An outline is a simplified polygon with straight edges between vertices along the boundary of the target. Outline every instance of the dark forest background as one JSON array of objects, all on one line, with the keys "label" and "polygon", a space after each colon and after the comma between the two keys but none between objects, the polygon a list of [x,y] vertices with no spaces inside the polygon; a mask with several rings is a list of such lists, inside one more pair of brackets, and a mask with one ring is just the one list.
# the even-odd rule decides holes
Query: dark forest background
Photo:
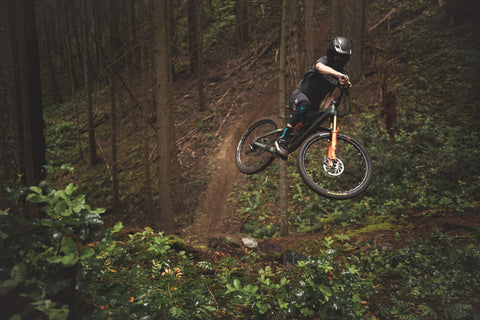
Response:
[{"label": "dark forest background", "polygon": [[[335,1],[187,0],[183,1],[149,0],[0,0],[0,136],[0,253],[0,309],[7,319],[359,319],[479,319],[480,268],[479,163],[479,4],[469,0],[343,0]],[[237,141],[250,123],[264,116],[285,121],[284,106],[289,93],[337,34],[353,40],[354,53],[347,67],[354,84],[348,101],[350,114],[341,120],[341,130],[361,140],[375,163],[373,183],[361,196],[345,201],[326,200],[311,192],[302,182],[295,167],[295,154],[285,163],[277,161],[263,173],[247,177],[236,171],[233,158]],[[259,243],[254,249],[241,240],[248,236]]]}]

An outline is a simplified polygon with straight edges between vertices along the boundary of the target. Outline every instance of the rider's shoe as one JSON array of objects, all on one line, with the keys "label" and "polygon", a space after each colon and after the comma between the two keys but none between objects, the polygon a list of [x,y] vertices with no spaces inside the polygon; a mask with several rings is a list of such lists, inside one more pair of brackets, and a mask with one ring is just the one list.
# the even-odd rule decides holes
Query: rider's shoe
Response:
[{"label": "rider's shoe", "polygon": [[284,156],[282,157],[287,157],[288,155],[287,143],[286,140],[282,139],[278,139],[274,144],[277,151],[279,155]]}]

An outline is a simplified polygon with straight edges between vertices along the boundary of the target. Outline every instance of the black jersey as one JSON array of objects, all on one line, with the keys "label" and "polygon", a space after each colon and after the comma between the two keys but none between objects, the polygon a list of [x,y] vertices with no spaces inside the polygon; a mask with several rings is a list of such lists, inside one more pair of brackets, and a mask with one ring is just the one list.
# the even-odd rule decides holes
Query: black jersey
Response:
[{"label": "black jersey", "polygon": [[324,56],[317,60],[315,64],[312,69],[306,72],[303,78],[299,83],[298,88],[308,97],[310,101],[313,106],[318,107],[328,93],[330,93],[336,87],[338,83],[338,79],[333,76],[326,76],[321,74],[315,67],[317,63],[321,63],[330,67],[344,74],[347,74],[344,68],[338,69],[328,63],[327,56]]}]

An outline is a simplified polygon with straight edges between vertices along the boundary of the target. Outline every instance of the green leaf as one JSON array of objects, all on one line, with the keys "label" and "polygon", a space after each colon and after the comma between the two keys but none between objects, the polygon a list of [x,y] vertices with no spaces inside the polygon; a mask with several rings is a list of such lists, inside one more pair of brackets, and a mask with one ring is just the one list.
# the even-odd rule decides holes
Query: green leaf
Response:
[{"label": "green leaf", "polygon": [[27,195],[26,200],[30,202],[35,203],[47,202],[47,198],[45,196],[37,194],[31,193]]},{"label": "green leaf", "polygon": [[73,254],[69,254],[64,256],[60,259],[61,264],[65,267],[68,268],[74,265],[79,261],[79,257],[75,257],[75,255]]},{"label": "green leaf", "polygon": [[78,249],[76,244],[72,239],[68,237],[64,237],[62,240],[61,245],[61,253],[62,251],[65,255],[74,254],[78,254]]},{"label": "green leaf", "polygon": [[72,208],[75,213],[79,213],[81,210],[85,208],[85,195],[83,194],[74,198],[71,205],[72,205]]},{"label": "green leaf", "polygon": [[178,318],[184,315],[184,313],[180,308],[176,307],[171,307],[173,308],[170,308],[169,312],[172,317],[177,318]]},{"label": "green leaf", "polygon": [[237,279],[236,278],[233,282],[233,284],[234,288],[238,290],[239,288],[240,290],[240,281]]},{"label": "green leaf", "polygon": [[27,274],[27,268],[25,264],[18,264],[13,267],[10,273],[11,279],[8,279],[0,282],[0,294],[5,294],[17,287],[18,285],[24,281],[25,281]]},{"label": "green leaf", "polygon": [[65,194],[70,196],[71,194],[72,196],[73,192],[78,188],[76,187],[75,187],[73,183],[70,183],[65,189]]},{"label": "green leaf", "polygon": [[30,190],[40,195],[42,194],[42,189],[36,186],[32,186],[31,185]]},{"label": "green leaf", "polygon": [[65,201],[60,201],[56,203],[54,207],[54,212],[56,216],[64,216],[64,213],[67,209],[67,205]]},{"label": "green leaf", "polygon": [[84,259],[93,256],[95,254],[95,250],[90,247],[86,246],[82,248],[79,253],[79,257],[80,259]]},{"label": "green leaf", "polygon": [[114,226],[112,232],[112,233],[116,233],[120,231],[124,227],[122,222],[117,222]]}]

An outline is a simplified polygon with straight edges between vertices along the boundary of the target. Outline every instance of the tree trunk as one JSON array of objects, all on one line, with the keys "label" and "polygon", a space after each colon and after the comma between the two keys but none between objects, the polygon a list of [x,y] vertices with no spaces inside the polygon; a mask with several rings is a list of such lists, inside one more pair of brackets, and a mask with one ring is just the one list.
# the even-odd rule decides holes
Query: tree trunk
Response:
[{"label": "tree trunk", "polygon": [[361,78],[362,74],[362,54],[364,43],[364,39],[366,31],[366,0],[332,0],[332,27],[333,37],[340,36],[344,36],[348,38],[352,41],[352,47],[353,53],[347,66],[347,69],[350,77],[354,83],[358,82]]},{"label": "tree trunk", "polygon": [[[15,164],[14,174],[3,171],[0,175],[2,177],[20,176],[23,183],[27,186],[37,185],[43,177],[43,166],[46,162],[45,157],[45,142],[43,130],[44,128],[40,80],[39,59],[34,4],[33,0],[21,0],[17,1],[3,1],[0,8],[2,12],[2,27],[0,31],[3,51],[1,56],[2,70],[1,82],[8,81],[7,86],[8,90],[2,98],[6,103],[4,112],[7,116],[8,124],[1,130],[6,130],[6,136],[2,139],[11,138],[2,144],[2,162],[0,166],[1,170],[8,170]],[[28,217],[33,217],[39,214],[36,206],[27,206],[25,212]],[[12,143],[16,144],[14,153],[12,149]],[[7,156],[4,160],[3,155]]]},{"label": "tree trunk", "polygon": [[16,102],[14,76],[14,68],[12,58],[13,50],[12,46],[16,40],[11,38],[15,34],[11,27],[13,17],[12,2],[8,1],[0,1],[0,43],[2,50],[0,50],[0,89],[0,137],[0,160],[0,211],[9,208],[13,209],[13,205],[9,200],[4,188],[15,184],[17,177],[17,161],[15,149],[15,141],[16,137],[15,130],[15,112]]},{"label": "tree trunk", "polygon": [[246,46],[249,41],[251,37],[250,24],[248,21],[249,17],[248,10],[248,2],[245,0],[236,0],[235,3],[236,23],[237,37],[237,41],[238,47],[242,49]]},{"label": "tree trunk", "polygon": [[[152,218],[154,214],[153,203],[152,177],[150,165],[149,132],[149,125],[143,125],[143,138],[141,142],[141,148],[143,155],[144,183],[144,189],[143,193],[145,201],[145,205],[144,209],[145,215],[149,220],[150,225],[154,225],[153,223],[155,222]],[[147,124],[151,115],[148,111],[150,108],[148,107],[150,102],[148,98],[150,94],[149,91],[151,84],[151,72],[147,65],[148,58],[147,55],[147,48],[146,41],[142,41],[141,48],[141,68],[142,88],[145,98],[145,104],[141,107],[142,119]],[[151,12],[148,3],[146,7],[148,11],[146,11],[143,0],[140,4],[140,11],[150,23],[150,15],[146,12]],[[143,29],[143,33],[147,38],[148,32],[147,22],[145,23]]]},{"label": "tree trunk", "polygon": [[187,7],[188,29],[188,39],[189,51],[190,69],[193,74],[197,74],[197,27],[198,25],[196,20],[198,16],[196,12],[196,0],[187,0]]},{"label": "tree trunk", "polygon": [[345,36],[349,38],[352,42],[352,47],[353,53],[348,64],[349,75],[353,82],[355,83],[361,80],[362,74],[362,53],[364,45],[364,38],[366,27],[366,9],[365,11],[366,4],[365,0],[347,0],[348,4],[345,13]]},{"label": "tree trunk", "polygon": [[[47,14],[45,11],[43,14],[43,38],[41,38],[44,46],[42,46],[43,50],[43,56],[45,57],[46,67],[46,72],[48,80],[48,83],[50,87],[52,99],[57,106],[63,102],[63,98],[62,98],[58,87],[54,69],[53,61],[52,56],[53,47],[51,43],[51,39],[50,32],[51,32],[48,27],[47,21]],[[51,10],[50,6],[45,9]]]},{"label": "tree trunk", "polygon": [[92,86],[90,76],[91,69],[90,64],[90,43],[89,39],[88,30],[89,26],[86,24],[89,20],[88,15],[88,0],[82,0],[83,27],[84,26],[82,38],[82,50],[84,78],[85,92],[87,99],[87,107],[88,129],[88,134],[90,162],[92,166],[96,165],[98,161],[94,125],[93,105],[92,96]]},{"label": "tree trunk", "polygon": [[191,69],[197,79],[198,101],[199,110],[204,111],[206,107],[204,90],[203,63],[203,34],[202,29],[203,7],[203,0],[188,0],[188,10],[189,49]]},{"label": "tree trunk", "polygon": [[332,17],[331,21],[332,25],[332,38],[338,36],[342,36],[345,34],[345,30],[344,13],[346,9],[345,6],[345,1],[347,0],[331,0],[331,11]]},{"label": "tree trunk", "polygon": [[203,16],[203,0],[196,0],[196,12],[195,10],[196,18],[195,20],[196,24],[196,31],[195,35],[196,49],[196,65],[197,83],[199,99],[198,98],[199,108],[202,111],[206,109],[206,104],[204,90],[204,70],[203,47],[203,26],[202,22]]},{"label": "tree trunk", "polygon": [[[110,69],[108,73],[109,75],[111,99],[111,146],[112,166],[111,170],[112,182],[112,207],[115,209],[119,208],[120,204],[119,189],[118,172],[117,149],[117,117],[116,84],[116,78],[115,74],[116,70],[116,64],[107,62],[104,64],[109,66]],[[110,38],[108,51],[109,53],[109,61],[116,61],[115,36],[118,31],[118,26],[117,17],[112,14],[110,24]],[[114,12],[115,4],[116,0],[111,0],[110,4],[111,12]]]},{"label": "tree trunk", "polygon": [[[288,0],[283,0],[282,5],[282,18],[281,29],[280,52],[280,63],[279,86],[279,102],[281,123],[285,124],[285,109],[284,107],[286,103],[286,58],[288,21],[287,16],[287,8]],[[283,160],[280,164],[280,233],[283,237],[288,234],[288,217],[287,198],[286,171],[286,165]]]},{"label": "tree trunk", "polygon": [[314,7],[313,0],[304,0],[305,22],[305,35],[304,39],[305,47],[305,67],[308,68],[310,63],[311,65],[314,61],[314,46],[313,48],[314,40],[313,42],[314,36],[314,20],[313,13]]},{"label": "tree trunk", "polygon": [[175,227],[171,184],[172,180],[172,170],[171,147],[170,143],[175,137],[172,127],[172,121],[173,117],[171,105],[171,101],[169,71],[168,32],[167,5],[166,0],[159,0],[155,5],[155,12],[154,16],[155,24],[155,30],[154,34],[155,48],[156,92],[157,137],[159,165],[159,183],[160,213],[154,217],[154,227],[168,233],[172,233]]},{"label": "tree trunk", "polygon": [[76,94],[77,84],[75,74],[75,70],[73,61],[71,29],[70,24],[70,15],[68,10],[67,12],[66,1],[63,1],[63,8],[65,21],[66,35],[66,41],[65,45],[66,49],[66,60],[67,60],[69,76],[71,89],[72,100],[74,108],[76,128],[76,134],[78,151],[80,159],[84,159],[83,149],[82,146],[80,132],[80,127],[79,112],[77,102],[77,92]]}]

